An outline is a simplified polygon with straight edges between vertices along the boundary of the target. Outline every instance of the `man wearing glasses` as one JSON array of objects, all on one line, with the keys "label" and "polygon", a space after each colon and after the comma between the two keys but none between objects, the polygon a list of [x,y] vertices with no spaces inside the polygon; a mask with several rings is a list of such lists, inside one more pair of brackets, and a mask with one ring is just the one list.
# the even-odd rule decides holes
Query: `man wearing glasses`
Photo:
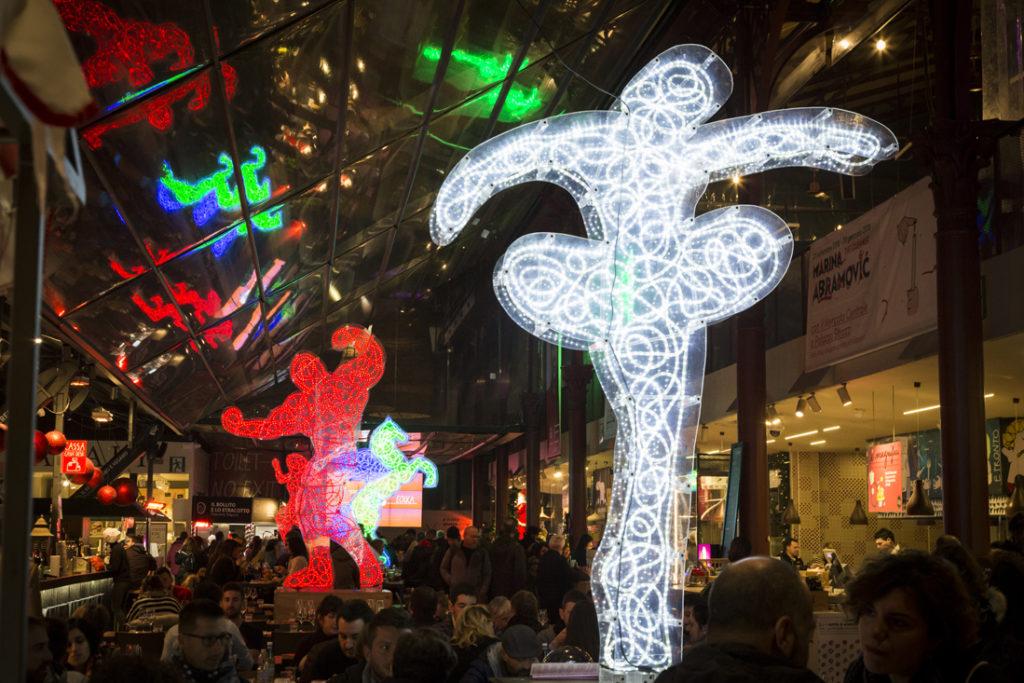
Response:
[{"label": "man wearing glasses", "polygon": [[224,656],[231,638],[225,613],[215,602],[201,599],[190,603],[180,612],[177,646],[170,662],[185,681],[196,683],[237,683],[239,679],[233,660]]}]

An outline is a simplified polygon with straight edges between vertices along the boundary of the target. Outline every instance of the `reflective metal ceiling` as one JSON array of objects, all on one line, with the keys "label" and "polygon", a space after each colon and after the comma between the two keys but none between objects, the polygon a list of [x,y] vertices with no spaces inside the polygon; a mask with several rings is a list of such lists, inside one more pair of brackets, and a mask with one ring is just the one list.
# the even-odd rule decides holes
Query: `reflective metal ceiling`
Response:
[{"label": "reflective metal ceiling", "polygon": [[288,389],[287,364],[299,350],[322,354],[331,332],[342,323],[374,323],[380,311],[423,307],[461,260],[480,259],[479,247],[438,252],[430,246],[426,217],[441,180],[468,148],[521,122],[605,105],[606,95],[587,81],[614,90],[668,4],[663,0],[353,0],[326,2],[286,0],[180,0],[174,3],[57,0],[102,115],[79,131],[87,166],[88,203],[73,215],[58,203],[48,229],[44,290],[45,317],[178,430],[276,385]]}]

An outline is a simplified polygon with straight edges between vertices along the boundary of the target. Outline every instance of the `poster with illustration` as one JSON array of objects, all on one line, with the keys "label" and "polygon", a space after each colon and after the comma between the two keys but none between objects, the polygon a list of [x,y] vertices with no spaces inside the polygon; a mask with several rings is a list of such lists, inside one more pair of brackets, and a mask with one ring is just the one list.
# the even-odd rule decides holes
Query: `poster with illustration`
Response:
[{"label": "poster with illustration", "polygon": [[1012,491],[1012,486],[1017,475],[1024,475],[1024,419],[1002,419],[1000,422],[1001,432],[998,445],[1003,476],[1000,482],[1001,495],[1009,495]]},{"label": "poster with illustration", "polygon": [[904,486],[904,491],[913,492],[913,479],[921,479],[925,490],[932,501],[942,500],[942,477],[941,432],[937,429],[932,429],[915,434],[909,438],[910,447],[907,459],[908,464],[907,481]]},{"label": "poster with illustration", "polygon": [[900,512],[902,508],[903,480],[903,445],[900,440],[894,442],[878,444],[871,447],[868,452],[868,496],[869,512]]}]

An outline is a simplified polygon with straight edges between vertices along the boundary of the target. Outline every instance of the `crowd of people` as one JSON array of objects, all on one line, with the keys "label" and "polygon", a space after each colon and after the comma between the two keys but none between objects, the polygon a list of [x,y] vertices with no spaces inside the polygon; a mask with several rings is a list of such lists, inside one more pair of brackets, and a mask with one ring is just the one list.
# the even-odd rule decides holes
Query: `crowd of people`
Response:
[{"label": "crowd of people", "polygon": [[[377,552],[402,564],[405,585],[404,604],[374,611],[366,601],[327,594],[317,606],[313,630],[294,650],[296,677],[300,682],[371,683],[414,681],[429,683],[483,683],[495,678],[527,675],[537,661],[600,661],[601,651],[597,614],[589,587],[589,535],[571,545],[559,534],[540,539],[539,529],[529,528],[520,540],[516,522],[508,522],[493,539],[475,526],[435,535],[408,531]],[[31,683],[138,680],[231,683],[261,664],[269,644],[259,626],[243,619],[244,593],[240,580],[301,570],[305,556],[301,538],[288,536],[280,553],[274,541],[242,543],[237,539],[214,537],[209,545],[196,538],[180,537],[167,552],[165,566],[146,572],[134,586],[143,562],[130,562],[137,538],[113,546],[110,567],[127,567],[127,581],[119,572],[113,586],[113,613],[101,604],[84,605],[67,620],[30,618],[27,679]],[[902,549],[887,528],[876,533],[878,556],[865,562],[846,582],[845,610],[857,623],[862,653],[848,665],[845,683],[979,683],[1020,680],[1024,655],[1024,516],[1012,523],[1015,533],[981,562],[953,537],[942,536],[931,553]],[[814,629],[811,594],[798,569],[802,567],[797,540],[788,538],[780,558],[749,557],[750,543],[739,539],[730,547],[730,563],[701,595],[687,595],[683,612],[684,658],[659,676],[658,683],[821,681],[807,666]],[[116,652],[105,636],[118,624],[141,619],[167,627],[159,664]]]}]

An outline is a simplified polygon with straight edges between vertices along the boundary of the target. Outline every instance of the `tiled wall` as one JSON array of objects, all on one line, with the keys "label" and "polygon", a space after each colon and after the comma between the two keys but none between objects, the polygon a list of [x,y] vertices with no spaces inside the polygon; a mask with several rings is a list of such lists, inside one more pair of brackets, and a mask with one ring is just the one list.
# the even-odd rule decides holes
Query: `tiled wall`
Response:
[{"label": "tiled wall", "polygon": [[915,520],[883,519],[868,512],[868,526],[853,526],[848,522],[856,501],[860,499],[867,513],[867,488],[865,456],[863,452],[804,452],[794,451],[791,455],[791,471],[795,498],[802,525],[794,528],[794,536],[800,541],[802,558],[806,561],[821,557],[821,549],[825,543],[836,550],[841,562],[857,567],[874,549],[873,535],[877,529],[884,527],[891,529],[901,547],[931,550],[937,537],[942,534],[941,524],[921,525]]}]

